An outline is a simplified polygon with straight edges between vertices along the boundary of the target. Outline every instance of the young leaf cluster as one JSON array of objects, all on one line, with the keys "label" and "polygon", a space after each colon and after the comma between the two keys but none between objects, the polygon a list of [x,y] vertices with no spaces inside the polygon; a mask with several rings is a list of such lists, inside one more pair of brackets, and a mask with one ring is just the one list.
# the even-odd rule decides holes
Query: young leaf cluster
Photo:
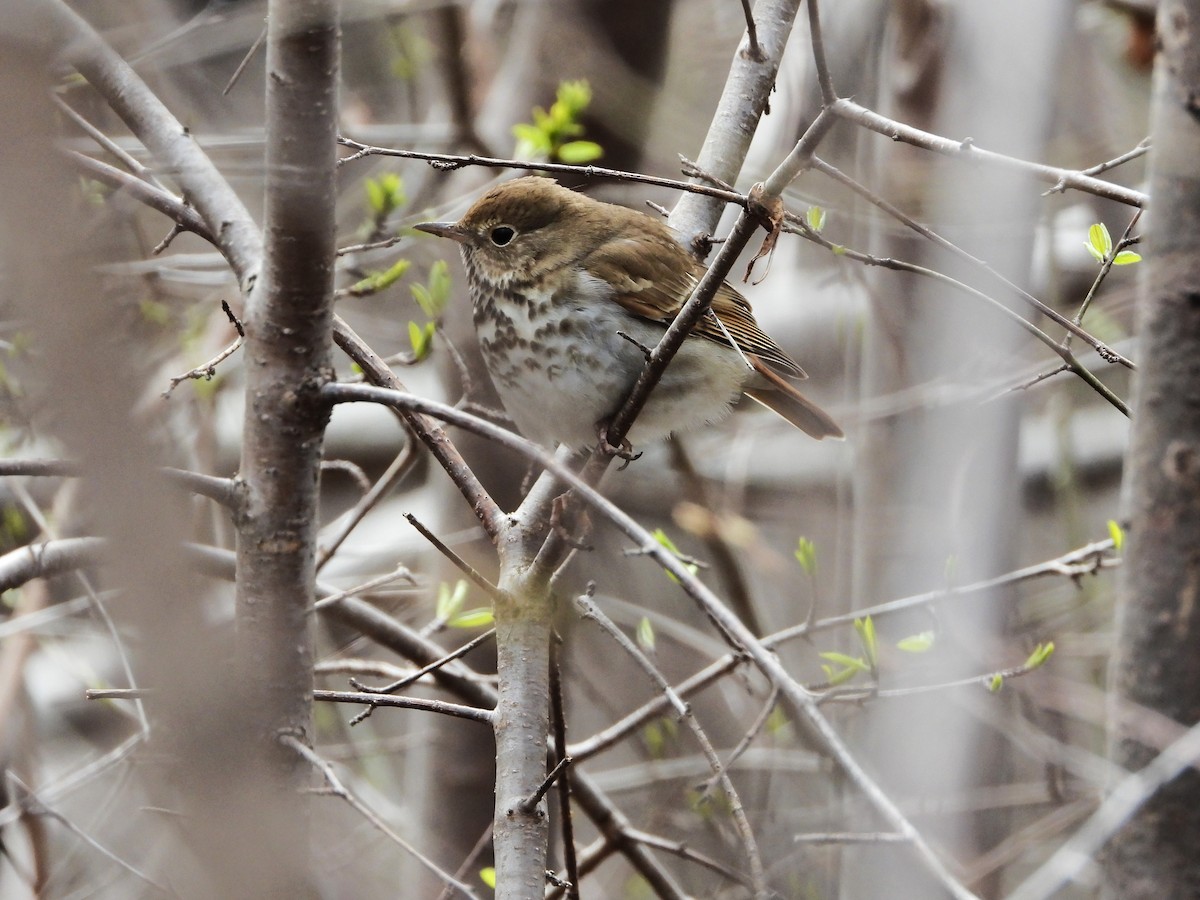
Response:
[{"label": "young leaf cluster", "polygon": [[512,132],[518,141],[514,155],[519,158],[580,165],[594,161],[604,154],[600,145],[593,141],[580,139],[585,130],[579,120],[591,102],[592,94],[588,81],[582,80],[560,82],[556,99],[548,111],[536,106],[532,111],[533,122],[513,125]]}]

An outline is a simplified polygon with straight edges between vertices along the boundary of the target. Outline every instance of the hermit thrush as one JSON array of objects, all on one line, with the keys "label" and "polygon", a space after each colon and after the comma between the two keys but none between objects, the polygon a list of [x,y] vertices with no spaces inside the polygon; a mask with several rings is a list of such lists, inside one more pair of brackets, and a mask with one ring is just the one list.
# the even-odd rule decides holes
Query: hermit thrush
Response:
[{"label": "hermit thrush", "polygon": [[[505,408],[523,435],[548,447],[560,442],[578,450],[593,445],[636,381],[646,362],[643,348],[654,347],[705,271],[682,247],[665,224],[646,214],[595,200],[541,177],[522,177],[494,187],[477,200],[457,223],[424,223],[415,228],[459,242],[467,275],[481,352]],[[817,439],[843,436],[837,424],[788,382],[806,375],[757,324],[747,301],[725,282],[705,315],[674,357],[631,430],[631,442],[649,441],[721,418],[742,392]]]}]

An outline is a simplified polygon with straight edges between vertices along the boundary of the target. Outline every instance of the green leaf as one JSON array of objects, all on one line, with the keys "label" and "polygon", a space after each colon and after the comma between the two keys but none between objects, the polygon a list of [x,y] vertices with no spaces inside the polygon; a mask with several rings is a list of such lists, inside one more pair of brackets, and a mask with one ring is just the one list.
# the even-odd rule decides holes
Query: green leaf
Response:
[{"label": "green leaf", "polygon": [[855,619],[854,626],[859,635],[867,660],[872,668],[876,667],[878,660],[878,649],[876,633],[872,618],[868,616],[861,619]]},{"label": "green leaf", "polygon": [[430,351],[432,344],[432,339],[436,330],[436,322],[427,322],[423,327],[415,322],[410,320],[408,324],[409,337],[415,360],[419,361],[424,359]]},{"label": "green leaf", "polygon": [[661,717],[648,723],[642,730],[642,738],[649,754],[653,758],[662,758],[665,754],[669,742],[677,736],[677,729],[674,722],[670,719],[665,717]]},{"label": "green leaf", "polygon": [[904,652],[915,654],[925,653],[934,646],[935,638],[935,633],[932,631],[926,631],[901,639],[896,645],[898,649]]},{"label": "green leaf", "polygon": [[1089,252],[1097,261],[1102,263],[1108,256],[1112,249],[1112,240],[1107,228],[1103,223],[1097,223],[1090,226],[1088,232],[1088,240],[1085,245]]},{"label": "green leaf", "polygon": [[494,614],[492,609],[488,607],[468,610],[446,621],[449,627],[463,629],[490,627],[494,622]]},{"label": "green leaf", "polygon": [[852,657],[846,654],[835,651],[826,651],[819,654],[821,658],[845,667],[864,672],[868,671],[868,665],[862,658]]},{"label": "green leaf", "polygon": [[639,645],[644,651],[652,653],[655,649],[656,644],[655,632],[653,626],[648,617],[643,616],[639,622],[637,628],[637,641]]},{"label": "green leaf", "polygon": [[831,686],[837,686],[849,681],[864,669],[854,668],[843,668],[839,670],[835,670],[832,666],[822,665],[821,667],[825,675],[827,683]]},{"label": "green leaf", "polygon": [[479,872],[479,878],[485,885],[494,890],[496,886],[496,871],[494,867],[484,867]]},{"label": "green leaf", "polygon": [[446,306],[450,297],[451,280],[448,264],[443,260],[437,260],[430,268],[426,285],[414,284],[409,287],[412,295],[427,317],[431,319],[439,319]]},{"label": "green leaf", "polygon": [[448,620],[457,614],[462,607],[469,590],[469,586],[465,579],[458,579],[452,587],[446,582],[439,583],[435,608],[435,616],[440,620]]},{"label": "green leaf", "polygon": [[1113,265],[1118,266],[1130,265],[1142,261],[1141,255],[1133,251],[1125,250],[1118,252],[1113,261]]},{"label": "green leaf", "polygon": [[[662,528],[656,528],[652,535],[658,544],[669,552],[677,557],[683,556],[681,552]],[[686,563],[685,567],[693,576],[698,570],[698,566],[693,563]],[[674,582],[678,583],[679,579],[671,572],[667,570],[666,575]]]},{"label": "green leaf", "polygon": [[778,734],[790,726],[790,722],[781,705],[777,704],[772,710],[767,719],[765,726],[768,733],[773,735]]},{"label": "green leaf", "polygon": [[556,94],[557,102],[567,109],[575,117],[587,108],[592,98],[592,93],[589,82],[585,79],[562,81],[558,87]]},{"label": "green leaf", "polygon": [[807,575],[815,577],[817,570],[817,552],[814,542],[802,535],[798,540],[797,548],[794,552],[794,556]]},{"label": "green leaf", "polygon": [[946,585],[949,586],[954,584],[957,571],[957,559],[956,555],[952,554],[948,556],[944,565],[944,580]]},{"label": "green leaf", "polygon": [[536,145],[541,144],[546,142],[546,134],[544,130],[532,124],[526,123],[519,123],[512,126],[511,131],[514,137],[521,141]]},{"label": "green leaf", "polygon": [[1039,643],[1024,663],[1024,668],[1029,669],[1034,669],[1043,665],[1055,651],[1055,646],[1053,642],[1047,642],[1043,643]]},{"label": "green leaf", "polygon": [[996,672],[992,677],[988,684],[988,690],[993,693],[998,693],[1002,688],[1004,683],[1004,679],[1002,675]]},{"label": "green leaf", "polygon": [[375,178],[369,177],[363,182],[367,196],[368,207],[375,221],[380,221],[406,203],[406,195],[401,177],[395,173],[384,173]]},{"label": "green leaf", "polygon": [[1122,551],[1125,537],[1125,532],[1117,521],[1110,519],[1107,524],[1109,534],[1114,546],[1114,550],[1118,553]]},{"label": "green leaf", "polygon": [[806,223],[811,230],[816,233],[820,233],[824,228],[826,220],[826,211],[822,208],[818,206],[809,206],[806,212]]},{"label": "green leaf", "polygon": [[586,140],[576,140],[562,144],[557,151],[557,157],[563,162],[569,164],[584,164],[599,158],[603,155],[603,150],[598,143]]},{"label": "green leaf", "polygon": [[392,285],[403,276],[412,263],[408,260],[401,259],[385,270],[372,272],[351,287],[348,292],[353,296],[365,296],[379,293]]}]

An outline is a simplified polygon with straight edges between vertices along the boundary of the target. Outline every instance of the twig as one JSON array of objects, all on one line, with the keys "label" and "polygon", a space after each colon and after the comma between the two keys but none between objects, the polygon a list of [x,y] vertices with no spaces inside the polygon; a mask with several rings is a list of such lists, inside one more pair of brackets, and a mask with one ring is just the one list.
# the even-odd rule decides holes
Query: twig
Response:
[{"label": "twig", "polygon": [[792,840],[796,843],[814,845],[880,844],[887,843],[906,843],[909,839],[904,835],[892,832],[858,832],[846,833],[803,834],[795,835]]},{"label": "twig", "polygon": [[314,603],[314,610],[320,610],[337,604],[343,600],[393,583],[400,580],[407,580],[411,586],[416,584],[416,579],[408,568],[403,566],[398,566],[395,570],[342,591],[322,597]]},{"label": "twig", "polygon": [[757,62],[763,62],[766,57],[758,42],[757,29],[754,20],[749,0],[741,0],[742,7],[746,24],[746,33],[749,46],[747,52],[749,58]]},{"label": "twig", "polygon": [[208,225],[199,213],[170,192],[136,176],[127,173],[108,164],[75,151],[67,150],[66,155],[73,165],[87,176],[103,183],[158,211],[172,219],[178,225],[215,245],[217,241]]},{"label": "twig", "polygon": [[[559,817],[565,878],[567,884],[566,895],[569,900],[580,900],[579,878],[580,874],[575,844],[574,819],[571,804],[571,780],[567,772],[557,783]],[[555,752],[560,763],[571,758],[567,752],[566,727],[566,717],[562,686],[561,638],[556,634],[551,645],[550,689],[551,721]]]},{"label": "twig", "polygon": [[166,189],[158,180],[150,169],[143,164],[102,131],[90,122],[57,95],[52,95],[52,99],[57,107],[77,125],[103,149],[117,159],[132,173],[142,180],[166,192]]},{"label": "twig", "polygon": [[[780,693],[776,687],[772,689],[758,716],[745,733],[723,763],[724,770],[728,770],[739,759],[765,726],[774,710]],[[707,780],[701,790],[702,796],[707,796],[716,785],[716,775]]]},{"label": "twig", "polygon": [[304,743],[293,736],[285,734],[279,737],[279,742],[293,750],[311,764],[323,777],[330,793],[345,802],[391,841],[406,851],[437,878],[469,898],[479,900],[470,887],[443,870],[430,859],[405,840],[376,813],[345,787],[329,762],[323,759]]},{"label": "twig", "polygon": [[1040,181],[1089,193],[1135,207],[1144,207],[1149,200],[1144,193],[1074,171],[1020,159],[984,149],[975,144],[942,137],[883,116],[846,98],[840,98],[827,108],[840,118],[852,121],[895,141],[902,141],[960,161],[983,163],[1026,174]]},{"label": "twig", "polygon": [[421,710],[443,714],[491,725],[494,719],[492,711],[469,706],[422,698],[394,696],[374,693],[322,690],[313,690],[313,699],[317,701],[366,705],[370,707],[389,707]]},{"label": "twig", "polygon": [[227,346],[208,361],[183,374],[170,378],[168,387],[162,394],[162,398],[169,398],[176,387],[184,381],[202,379],[209,382],[216,374],[216,367],[240,349],[244,342],[244,337],[239,336],[236,340]]},{"label": "twig", "polygon": [[741,873],[711,858],[692,849],[682,842],[669,840],[660,836],[639,830],[630,830],[628,834],[630,838],[651,847],[665,851],[685,860],[704,867],[719,874],[729,880],[749,888],[751,885],[748,878]]},{"label": "twig", "polygon": [[394,235],[387,238],[375,241],[350,245],[340,248],[336,251],[336,256],[340,257],[374,250],[390,248],[405,239],[406,235]]},{"label": "twig", "polygon": [[222,91],[223,96],[228,95],[239,79],[250,62],[267,39],[267,26],[264,25],[258,36],[247,51],[228,81]]},{"label": "twig", "polygon": [[1139,771],[1125,775],[1108,794],[1093,815],[1045,862],[1008,895],[1008,900],[1044,900],[1055,894],[1077,874],[1101,849],[1108,840],[1163,786],[1200,760],[1200,725],[1194,725],[1180,738],[1170,745]]},{"label": "twig", "polygon": [[[1130,416],[1129,406],[1078,360],[1070,349],[1048,335],[1032,322],[995,298],[973,287],[935,270],[898,259],[877,257],[833,243],[823,236],[814,232],[801,220],[788,213],[786,219],[796,222],[794,226],[784,226],[785,231],[793,229],[809,239],[845,257],[868,264],[899,271],[904,271],[940,282],[982,300],[996,311],[1033,336],[1063,360],[1071,371],[1125,416]],[[1113,351],[1114,356],[1124,359]]]},{"label": "twig", "polygon": [[338,143],[356,150],[353,154],[338,161],[340,166],[373,155],[422,160],[441,170],[452,170],[470,166],[490,168],[508,168],[520,170],[569,174],[585,179],[602,178],[669,188],[712,197],[731,204],[744,205],[747,197],[740,193],[679,180],[590,165],[583,166],[471,155],[457,155],[390,148],[367,145],[343,136],[338,138]]},{"label": "twig", "polygon": [[27,814],[52,818],[109,860],[159,892],[168,896],[175,896],[174,892],[162,885],[93,838],[64,816],[46,805],[12,770],[8,769],[6,773],[8,783],[17,795],[16,801]]},{"label": "twig", "polygon": [[504,600],[504,596],[498,587],[487,579],[457,553],[443,542],[411,513],[405,513],[404,518],[442,554],[471,580],[494,600]]},{"label": "twig", "polygon": [[560,758],[543,782],[530,796],[522,800],[516,805],[518,810],[527,814],[535,812],[545,795],[558,779],[573,762],[570,756]]},{"label": "twig", "polygon": [[[1116,258],[1130,243],[1132,231],[1141,217],[1143,210],[1137,209],[1127,225],[1121,238],[1113,247],[1102,263],[1099,271],[1072,321],[1077,325],[1081,325],[1082,320],[1094,299],[1101,285],[1108,275],[1114,265]],[[1064,339],[1064,345],[1069,345],[1072,334],[1068,333]]]},{"label": "twig", "polygon": [[578,596],[575,601],[585,617],[595,622],[629,655],[657,686],[694,735],[716,779],[720,781],[729,804],[731,814],[749,861],[754,894],[757,898],[767,896],[766,878],[756,840],[739,796],[719,756],[689,707],[674,691],[669,682],[654,664],[597,606],[591,597],[595,585],[589,584],[587,594]]},{"label": "twig", "polygon": [[371,687],[363,684],[352,678],[351,683],[356,690],[371,694],[391,694],[418,681],[426,675],[433,673],[447,664],[466,655],[474,649],[495,636],[495,629],[489,629],[458,648],[393,682],[381,687]]},{"label": "twig", "polygon": [[[1151,147],[1151,140],[1149,136],[1140,142],[1135,148],[1115,158],[1083,170],[1082,175],[1094,176],[1138,158],[1148,153]],[[1045,192],[1043,196],[1055,193],[1065,192],[1066,188],[1065,182],[1060,181]]]},{"label": "twig", "polygon": [[1024,301],[1046,317],[1087,343],[1108,362],[1117,362],[1130,369],[1136,369],[1133,363],[1082,329],[1077,321],[1070,320],[997,272],[983,260],[974,256],[912,218],[893,205],[840,171],[836,167],[814,158],[813,167],[842,184],[928,240],[981,270],[1014,292]]},{"label": "twig", "polygon": [[79,464],[68,460],[46,459],[0,459],[0,477],[17,476],[48,477],[77,477],[83,474]]},{"label": "twig", "polygon": [[[73,574],[90,600],[92,610],[100,620],[111,641],[127,684],[132,688],[138,687],[126,643],[111,614],[107,604],[96,590],[91,580],[83,571],[75,570]],[[10,488],[45,537],[56,538],[56,532],[21,482],[16,482]],[[150,724],[143,704],[135,698],[134,703],[136,715],[141,732],[147,737],[150,733]]]},{"label": "twig", "polygon": [[353,507],[328,526],[331,535],[323,535],[318,547],[315,569],[318,574],[329,561],[337,550],[370,511],[376,507],[410,470],[417,459],[417,442],[406,428],[406,440],[401,450],[386,470]]}]

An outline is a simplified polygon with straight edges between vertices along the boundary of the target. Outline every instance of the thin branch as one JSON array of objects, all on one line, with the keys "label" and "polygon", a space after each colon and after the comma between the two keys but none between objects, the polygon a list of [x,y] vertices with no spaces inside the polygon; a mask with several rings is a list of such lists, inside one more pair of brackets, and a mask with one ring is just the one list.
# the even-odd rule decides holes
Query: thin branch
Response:
[{"label": "thin branch", "polygon": [[963,162],[982,163],[1025,174],[1043,182],[1085,192],[1131,206],[1142,207],[1147,206],[1148,198],[1144,193],[1073,171],[1020,159],[980,148],[972,142],[954,140],[936,135],[883,116],[846,98],[841,98],[827,108],[840,118],[854,122],[893,140],[911,144]]},{"label": "thin branch", "polygon": [[1200,760],[1200,724],[1193,726],[1142,769],[1124,776],[1108,794],[1094,814],[1044,863],[1008,895],[1008,900],[1044,900],[1059,892],[1090,862],[1114,834],[1162,787]]},{"label": "thin branch", "polygon": [[326,702],[359,704],[374,708],[383,707],[414,709],[443,714],[478,722],[491,726],[495,719],[491,710],[423,698],[395,696],[375,693],[325,690],[313,690],[313,700]]},{"label": "thin branch", "polygon": [[566,770],[573,761],[570,756],[564,756],[555,764],[542,783],[529,797],[523,799],[516,805],[518,810],[526,814],[530,814],[536,811],[546,794],[559,778],[563,776]]},{"label": "thin branch", "polygon": [[488,168],[506,168],[526,171],[568,174],[588,180],[600,178],[669,188],[715,198],[731,204],[744,205],[747,197],[737,192],[680,180],[591,165],[583,166],[505,158],[482,157],[474,154],[460,155],[372,146],[341,136],[337,143],[357,151],[339,160],[339,167],[368,156],[382,156],[426,161],[437,170],[447,171],[472,166]]},{"label": "thin branch", "polygon": [[749,0],[741,0],[741,3],[746,24],[746,31],[748,46],[746,52],[753,61],[760,62],[764,61],[766,57],[758,41],[757,30]]},{"label": "thin branch", "polygon": [[[1110,160],[1082,170],[1082,175],[1095,176],[1147,154],[1151,148],[1151,140],[1148,136],[1140,142],[1135,148]],[[1063,193],[1068,185],[1060,181],[1045,192],[1043,196],[1055,193]]]},{"label": "thin branch", "polygon": [[1126,417],[1130,415],[1129,406],[1078,360],[1070,349],[1055,340],[1018,312],[984,292],[940,272],[902,260],[877,257],[833,243],[823,236],[812,231],[802,220],[788,213],[787,218],[796,222],[795,226],[785,225],[784,231],[794,231],[842,256],[867,264],[918,275],[946,284],[981,300],[1037,339],[1064,361],[1066,368],[1086,383],[1098,394]]},{"label": "thin branch", "polygon": [[589,585],[589,594],[578,596],[575,601],[584,617],[593,621],[621,647],[656,685],[692,732],[716,780],[720,782],[729,804],[729,809],[749,862],[754,895],[760,898],[769,896],[760,852],[741,799],[715,749],[690,708],[674,691],[666,678],[646,655],[602,612],[590,597],[595,585]]},{"label": "thin branch", "polygon": [[60,823],[69,831],[111,861],[160,893],[169,896],[175,896],[174,892],[162,885],[90,836],[66,817],[46,805],[12,770],[8,769],[5,775],[11,788],[15,788],[16,802],[24,812],[30,815],[49,817]]},{"label": "thin branch", "polygon": [[827,845],[873,844],[896,843],[906,843],[909,839],[904,835],[893,832],[859,832],[843,833],[798,834],[793,837],[795,843],[820,846]]},{"label": "thin branch", "polygon": [[387,469],[353,507],[328,526],[329,536],[323,535],[318,547],[315,568],[318,574],[330,560],[338,549],[371,510],[375,508],[410,471],[418,458],[416,452],[418,445],[411,433],[406,430],[406,442]]},{"label": "thin branch", "polygon": [[151,169],[144,165],[115,141],[81,115],[58,95],[52,95],[52,99],[56,106],[101,147],[105,151],[117,159],[132,173],[144,181],[165,191],[165,188],[154,175]]},{"label": "thin branch", "polygon": [[[1103,282],[1107,277],[1113,266],[1117,257],[1130,243],[1133,230],[1143,213],[1144,209],[1137,209],[1127,225],[1121,238],[1112,248],[1103,261],[1097,275],[1087,293],[1072,321],[1077,325],[1081,325],[1083,319]],[[1071,333],[1064,338],[1064,344],[1069,345]]]},{"label": "thin branch", "polygon": [[823,105],[827,106],[838,100],[825,52],[823,30],[820,24],[819,13],[819,5],[817,0],[811,0],[808,4],[808,12],[810,32],[810,43],[813,55],[814,64],[821,92]]},{"label": "thin branch", "polygon": [[262,236],[247,209],[192,136],[126,62],[87,23],[62,0],[45,0],[32,7],[44,20],[45,27],[57,45],[65,49],[66,58],[89,81],[159,162],[161,170],[172,173],[205,223],[217,246],[229,261],[244,292],[250,288],[262,259]]},{"label": "thin branch", "polygon": [[216,246],[217,242],[207,223],[196,210],[189,206],[169,191],[103,162],[69,149],[66,154],[69,161],[86,176],[97,180],[172,219],[178,226],[194,233]]},{"label": "thin branch", "polygon": [[[557,797],[559,809],[559,822],[565,878],[567,884],[566,895],[569,900],[580,900],[580,873],[576,850],[574,822],[571,800],[571,782],[570,773],[566,773],[557,783]],[[554,751],[560,763],[571,758],[566,750],[566,713],[562,685],[561,650],[564,642],[556,634],[552,639],[549,683],[551,712],[551,724]]]},{"label": "thin branch", "polygon": [[470,887],[443,870],[430,859],[405,840],[368,806],[346,788],[337,775],[330,763],[323,759],[304,743],[291,735],[281,735],[279,742],[290,748],[310,763],[324,778],[331,794],[341,799],[390,840],[410,854],[425,868],[441,881],[457,890],[468,898],[479,899]]},{"label": "thin branch", "polygon": [[447,664],[466,655],[495,636],[495,629],[489,629],[458,648],[433,661],[411,673],[384,686],[378,687],[373,687],[362,684],[355,679],[351,679],[352,686],[365,693],[374,694],[392,694],[414,683],[429,674],[433,673]]},{"label": "thin branch", "polygon": [[17,476],[46,477],[78,477],[83,473],[79,464],[68,460],[46,459],[0,459],[0,477]]},{"label": "thin branch", "polygon": [[842,184],[928,240],[981,270],[1014,292],[1023,300],[1043,315],[1087,343],[1108,362],[1116,362],[1130,369],[1136,369],[1133,363],[1082,329],[1077,321],[1073,321],[1047,305],[996,271],[983,260],[974,256],[912,218],[893,205],[833,166],[815,158],[813,167]]},{"label": "thin branch", "polygon": [[495,601],[504,599],[502,593],[497,586],[487,579],[457,553],[443,542],[411,513],[405,513],[404,518],[446,558]]},{"label": "thin branch", "polygon": [[410,570],[403,566],[398,566],[394,571],[377,577],[335,594],[324,596],[314,603],[314,610],[320,610],[335,605],[345,599],[403,580],[408,581],[410,585],[416,585],[416,580]]},{"label": "thin branch", "polygon": [[171,377],[167,388],[162,394],[162,398],[168,398],[179,384],[189,380],[201,380],[210,381],[215,376],[217,366],[238,351],[244,343],[244,337],[239,335],[234,341],[206,362],[183,374]]},{"label": "thin branch", "polygon": [[[401,411],[408,426],[425,445],[468,502],[490,539],[496,542],[506,526],[506,517],[435,420]],[[334,318],[334,340],[374,384],[394,390],[403,391],[402,383],[378,355],[339,317]]]},{"label": "thin branch", "polygon": [[748,879],[740,873],[714,859],[698,852],[689,847],[683,842],[670,840],[641,830],[630,830],[627,835],[633,840],[674,855],[680,858],[708,869],[729,880],[747,887],[751,887]]}]

